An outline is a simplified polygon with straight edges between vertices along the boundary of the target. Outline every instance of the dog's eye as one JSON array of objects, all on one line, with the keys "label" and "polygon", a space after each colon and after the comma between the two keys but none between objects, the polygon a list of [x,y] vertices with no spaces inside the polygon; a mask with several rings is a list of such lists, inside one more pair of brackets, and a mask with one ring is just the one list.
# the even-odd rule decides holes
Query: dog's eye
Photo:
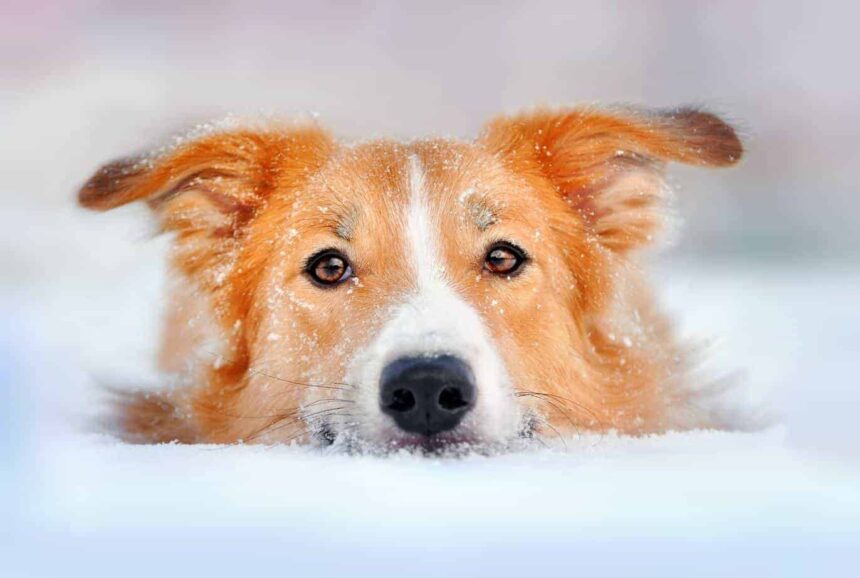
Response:
[{"label": "dog's eye", "polygon": [[334,286],[348,279],[352,276],[352,269],[346,257],[337,251],[331,250],[325,250],[309,259],[306,271],[309,276],[317,285],[324,286]]},{"label": "dog's eye", "polygon": [[509,243],[498,243],[490,247],[485,257],[484,268],[491,273],[495,274],[508,276],[513,275],[518,272],[526,260],[525,253],[517,247]]}]

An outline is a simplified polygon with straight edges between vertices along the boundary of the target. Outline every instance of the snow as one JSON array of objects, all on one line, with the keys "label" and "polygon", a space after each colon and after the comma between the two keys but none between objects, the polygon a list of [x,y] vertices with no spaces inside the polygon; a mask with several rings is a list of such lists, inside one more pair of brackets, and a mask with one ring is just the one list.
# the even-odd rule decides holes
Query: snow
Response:
[{"label": "snow", "polygon": [[[500,455],[451,458],[353,456],[299,447],[129,446],[94,430],[96,383],[154,384],[159,378],[151,370],[163,280],[162,259],[165,239],[145,240],[144,212],[133,209],[97,218],[67,209],[45,214],[21,209],[1,223],[14,251],[5,266],[16,274],[2,283],[3,442],[3,538],[0,549],[8,575],[166,575],[282,572],[288,575],[423,575],[472,574],[495,576],[552,575],[799,575],[836,573],[856,560],[860,525],[860,448],[858,444],[856,369],[860,343],[859,272],[828,266],[661,263],[653,277],[667,306],[681,317],[683,333],[698,337],[715,335],[709,371],[745,369],[737,389],[746,408],[765,402],[775,425],[753,433],[689,432],[640,439],[585,435]],[[11,242],[38,228],[27,244]]]},{"label": "snow", "polygon": [[[56,550],[49,560],[28,560],[36,568],[89,567],[87,552],[97,551],[98,565],[109,569],[120,563],[132,576],[168,567],[172,576],[186,570],[255,572],[277,565],[286,573],[332,575],[348,571],[389,575],[409,567],[408,575],[473,574],[496,576],[538,572],[560,575],[587,568],[589,574],[681,572],[699,567],[698,575],[740,567],[749,559],[749,569],[797,571],[806,563],[822,571],[852,556],[858,513],[856,475],[824,460],[802,459],[785,448],[779,431],[758,435],[699,433],[644,440],[582,438],[565,453],[550,451],[444,461],[407,456],[379,459],[324,455],[298,448],[145,446],[128,447],[103,438],[84,437],[55,444],[49,475],[31,488],[29,520],[40,532],[19,540],[34,550]],[[720,560],[725,552],[734,552],[735,560]],[[703,559],[718,568],[700,568]],[[157,551],[160,558],[140,557]]]}]

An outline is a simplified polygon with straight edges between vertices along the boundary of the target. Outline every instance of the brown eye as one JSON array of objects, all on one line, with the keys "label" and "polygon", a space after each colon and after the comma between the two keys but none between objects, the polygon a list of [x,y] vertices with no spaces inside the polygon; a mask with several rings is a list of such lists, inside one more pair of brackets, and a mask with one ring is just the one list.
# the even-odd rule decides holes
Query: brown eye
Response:
[{"label": "brown eye", "polygon": [[309,259],[308,266],[305,268],[307,273],[315,283],[321,286],[331,286],[336,285],[348,279],[352,276],[352,269],[346,257],[336,251],[327,250]]},{"label": "brown eye", "polygon": [[493,274],[510,276],[516,274],[527,259],[523,251],[514,245],[507,243],[499,243],[490,248],[485,258],[484,268]]}]

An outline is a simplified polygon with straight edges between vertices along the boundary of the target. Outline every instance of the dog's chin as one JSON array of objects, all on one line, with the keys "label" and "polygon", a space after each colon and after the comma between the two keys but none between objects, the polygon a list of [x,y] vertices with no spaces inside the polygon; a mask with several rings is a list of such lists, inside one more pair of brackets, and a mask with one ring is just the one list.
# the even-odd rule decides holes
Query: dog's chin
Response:
[{"label": "dog's chin", "polygon": [[403,450],[427,453],[441,453],[449,451],[453,448],[463,448],[479,446],[485,443],[477,437],[454,431],[448,433],[429,436],[417,434],[406,434],[398,436],[386,441],[384,445],[392,451],[399,451]]},{"label": "dog's chin", "polygon": [[519,431],[505,439],[489,439],[483,438],[462,428],[430,436],[400,432],[389,433],[376,439],[363,436],[351,429],[340,431],[331,426],[325,425],[321,427],[316,436],[321,446],[344,453],[378,455],[405,454],[459,457],[471,454],[490,455],[512,451],[527,446],[531,447],[536,440],[533,428],[530,423],[526,423]]}]

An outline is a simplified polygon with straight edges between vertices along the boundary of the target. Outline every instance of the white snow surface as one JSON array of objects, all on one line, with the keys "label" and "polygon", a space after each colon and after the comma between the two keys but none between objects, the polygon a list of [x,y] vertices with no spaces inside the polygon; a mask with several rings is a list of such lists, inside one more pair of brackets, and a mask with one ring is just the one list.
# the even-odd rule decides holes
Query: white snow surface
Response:
[{"label": "white snow surface", "polygon": [[0,285],[2,395],[0,549],[4,576],[126,576],[251,575],[262,572],[293,576],[366,575],[588,576],[837,575],[857,562],[860,533],[860,458],[856,359],[860,351],[860,272],[835,266],[661,263],[653,276],[666,306],[678,316],[684,334],[694,337],[715,336],[707,368],[716,374],[740,370],[736,392],[743,407],[766,407],[774,424],[759,432],[686,432],[636,439],[605,434],[546,440],[549,447],[455,458],[353,456],[301,447],[126,445],[92,428],[99,383],[157,385],[151,362],[156,341],[162,290],[164,239],[148,240],[144,211],[129,208],[111,216],[87,215],[71,209],[45,213],[23,209],[3,215],[4,269],[15,273]]}]

